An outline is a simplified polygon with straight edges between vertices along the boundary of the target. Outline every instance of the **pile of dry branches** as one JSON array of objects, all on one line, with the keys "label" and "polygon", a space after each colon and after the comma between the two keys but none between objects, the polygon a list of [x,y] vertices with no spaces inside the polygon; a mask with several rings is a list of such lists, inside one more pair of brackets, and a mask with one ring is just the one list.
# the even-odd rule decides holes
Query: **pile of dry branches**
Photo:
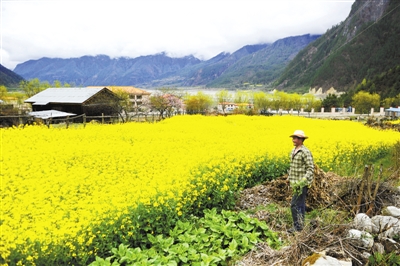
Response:
[{"label": "pile of dry branches", "polygon": [[[284,211],[279,209],[272,214],[261,208],[252,216],[265,221],[271,229],[281,232],[281,237],[291,244],[280,250],[273,250],[265,244],[259,244],[257,248],[242,258],[238,265],[302,265],[302,261],[310,255],[317,252],[322,252],[338,259],[345,258],[351,258],[353,265],[365,265],[367,261],[362,248],[356,246],[352,240],[346,236],[350,225],[345,223],[326,226],[329,222],[324,221],[324,226],[317,220],[309,221],[302,232],[291,235],[285,233],[288,225],[280,224],[279,219],[280,215],[284,216]],[[320,167],[315,167],[314,180],[307,197],[307,209],[317,209],[322,211],[327,208],[331,208],[338,212],[346,213],[347,218],[352,218],[356,213],[363,212],[372,215],[380,214],[381,209],[385,206],[398,204],[399,193],[392,182],[398,179],[398,173],[389,178],[383,183],[380,176],[373,178],[373,166],[367,166],[362,179],[341,177],[333,173],[325,173]],[[255,187],[242,191],[241,196],[236,205],[237,210],[254,209],[258,206],[270,203],[276,203],[283,207],[288,207],[292,196],[292,192],[287,181],[287,176],[283,176],[275,180],[266,182]]]}]

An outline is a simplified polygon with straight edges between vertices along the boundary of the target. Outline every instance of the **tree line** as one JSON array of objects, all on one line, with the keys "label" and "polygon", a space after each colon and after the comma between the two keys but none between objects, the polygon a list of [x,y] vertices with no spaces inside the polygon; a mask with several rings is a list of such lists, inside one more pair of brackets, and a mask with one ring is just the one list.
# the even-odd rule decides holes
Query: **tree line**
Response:
[{"label": "tree line", "polygon": [[[246,91],[240,90],[232,91],[225,89],[219,90],[214,96],[208,95],[200,91],[193,95],[181,91],[173,88],[160,88],[154,93],[148,97],[143,98],[140,105],[133,105],[130,96],[126,91],[118,90],[113,92],[118,96],[116,101],[106,103],[125,121],[139,113],[146,114],[152,112],[156,112],[163,118],[182,112],[189,114],[202,114],[213,112],[251,114],[266,114],[270,110],[282,110],[289,111],[291,110],[309,112],[314,111],[319,112],[323,106],[327,112],[333,107],[352,107],[356,109],[356,113],[369,113],[372,107],[377,111],[382,105],[386,108],[400,105],[400,93],[393,97],[387,97],[381,101],[380,95],[366,88],[376,83],[365,80],[357,86],[358,90],[338,96],[334,94],[329,94],[325,99],[321,100],[314,95],[309,93],[305,94],[291,93],[276,90],[272,92],[260,91]],[[72,87],[67,83],[63,83],[56,81],[52,84],[35,79],[20,82],[21,92],[8,92],[6,86],[0,86],[0,99],[7,103],[11,99],[19,104],[23,104],[24,100],[50,87]],[[228,111],[226,107],[231,104],[235,104],[236,108]]]}]

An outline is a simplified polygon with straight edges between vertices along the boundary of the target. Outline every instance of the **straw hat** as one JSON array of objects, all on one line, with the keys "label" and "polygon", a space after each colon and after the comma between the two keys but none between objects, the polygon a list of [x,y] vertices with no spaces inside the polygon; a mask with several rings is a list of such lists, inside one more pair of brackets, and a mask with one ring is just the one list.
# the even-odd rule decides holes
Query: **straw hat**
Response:
[{"label": "straw hat", "polygon": [[304,131],[300,130],[295,130],[293,134],[291,135],[290,136],[290,137],[294,137],[295,136],[301,138],[307,139],[309,137],[305,135]]}]

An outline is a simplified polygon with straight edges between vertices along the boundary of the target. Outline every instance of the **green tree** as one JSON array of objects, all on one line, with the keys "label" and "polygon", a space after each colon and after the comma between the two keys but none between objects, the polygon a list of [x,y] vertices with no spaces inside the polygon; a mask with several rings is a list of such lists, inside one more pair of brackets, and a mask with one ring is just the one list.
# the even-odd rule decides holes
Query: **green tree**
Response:
[{"label": "green tree", "polygon": [[250,103],[250,97],[249,93],[246,92],[241,90],[237,90],[234,96],[234,103],[236,103],[239,107],[240,111],[243,112]]},{"label": "green tree", "polygon": [[162,118],[164,117],[164,113],[165,113],[168,107],[168,100],[164,97],[162,93],[158,92],[149,97],[151,108],[159,112],[159,117]]},{"label": "green tree", "polygon": [[218,104],[220,104],[222,108],[223,113],[225,114],[225,109],[227,104],[232,100],[232,96],[230,92],[229,94],[229,91],[225,89],[221,90],[220,90],[215,94]]},{"label": "green tree", "polygon": [[307,94],[302,97],[302,101],[304,110],[305,111],[310,113],[313,108],[314,108],[315,111],[321,107],[321,100],[319,100],[312,94]]},{"label": "green tree", "polygon": [[6,99],[5,98],[8,94],[7,88],[3,85],[0,85],[0,99],[2,100]]},{"label": "green tree", "polygon": [[203,113],[207,110],[209,110],[213,102],[212,97],[203,93],[203,92],[199,91],[196,95],[189,95],[189,94],[184,97],[184,102],[186,107],[186,111],[191,114]]},{"label": "green tree", "polygon": [[20,82],[20,86],[26,95],[27,97],[31,97],[36,94],[50,87],[50,84],[47,82],[39,82],[41,81],[37,78],[27,81],[24,80]]},{"label": "green tree", "polygon": [[332,94],[328,94],[326,98],[322,101],[322,105],[327,111],[331,109],[332,107],[336,107],[340,106],[340,102],[337,96],[338,95]]},{"label": "green tree", "polygon": [[123,122],[128,121],[129,121],[130,117],[130,114],[134,111],[134,107],[131,101],[130,100],[129,93],[121,89],[116,90],[112,92],[117,95],[118,99],[119,99],[116,104],[116,109]]},{"label": "green tree", "polygon": [[399,94],[394,97],[390,97],[386,98],[382,101],[382,103],[385,108],[396,107],[400,106],[400,94]]},{"label": "green tree", "polygon": [[291,109],[292,107],[295,111],[296,109],[299,115],[302,107],[304,107],[302,99],[300,95],[296,93],[295,93],[291,95],[290,96]]},{"label": "green tree", "polygon": [[352,104],[356,110],[357,113],[366,113],[368,114],[370,112],[371,108],[375,108],[376,111],[380,106],[380,97],[379,95],[375,93],[371,94],[367,92],[363,91],[360,91],[353,96],[353,104]]},{"label": "green tree", "polygon": [[273,94],[272,93],[271,104],[272,108],[278,112],[280,108],[282,108],[281,96],[282,94],[278,91],[275,90]]},{"label": "green tree", "polygon": [[65,82],[64,83],[63,85],[60,81],[56,80],[53,82],[53,87],[58,88],[65,87],[63,88],[71,87],[71,85]]},{"label": "green tree", "polygon": [[282,109],[288,111],[292,108],[292,100],[291,95],[282,91],[279,91],[277,94],[279,95],[281,106]]},{"label": "green tree", "polygon": [[384,107],[384,108],[388,108],[393,107],[395,102],[396,102],[396,98],[392,97],[389,97],[385,99],[382,102],[382,103]]},{"label": "green tree", "polygon": [[259,91],[261,92],[258,92],[254,93],[253,98],[254,96],[254,108],[260,111],[262,112],[260,113],[266,113],[269,107],[270,109],[271,105],[271,100],[267,95],[265,92]]}]

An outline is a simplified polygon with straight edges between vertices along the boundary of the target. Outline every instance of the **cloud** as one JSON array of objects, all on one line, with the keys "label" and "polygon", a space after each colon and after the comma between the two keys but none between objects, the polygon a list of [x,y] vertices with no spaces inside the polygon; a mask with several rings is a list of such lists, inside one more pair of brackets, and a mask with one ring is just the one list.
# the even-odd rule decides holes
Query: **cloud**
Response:
[{"label": "cloud", "polygon": [[270,43],[282,38],[310,33],[315,34],[322,34],[328,29],[344,20],[348,15],[354,0],[344,1],[333,1],[315,0],[311,1],[239,0],[128,0],[103,1],[85,0],[69,0],[35,1],[3,0],[1,8],[2,15],[1,34],[1,64],[12,70],[18,63],[43,57],[53,57],[66,58],[102,54],[112,57],[135,57],[163,52],[175,56],[183,56],[192,54],[202,59],[208,59],[222,52],[233,52],[246,44]]}]

